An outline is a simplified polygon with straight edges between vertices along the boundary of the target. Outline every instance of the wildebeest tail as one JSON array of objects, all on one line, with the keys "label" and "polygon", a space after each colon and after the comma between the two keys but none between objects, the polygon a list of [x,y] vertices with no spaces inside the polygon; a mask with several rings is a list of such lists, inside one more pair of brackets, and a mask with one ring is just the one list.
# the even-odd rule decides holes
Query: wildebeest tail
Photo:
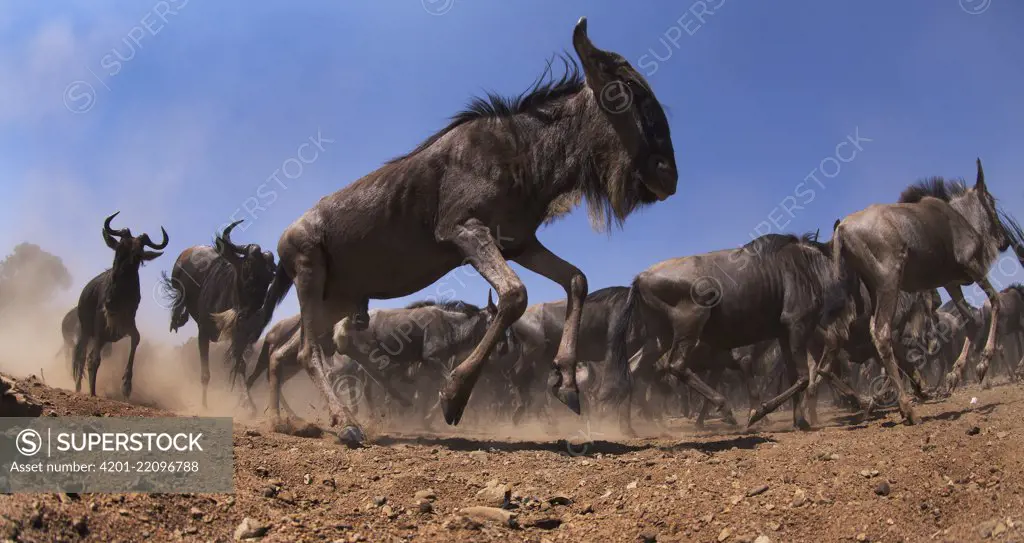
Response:
[{"label": "wildebeest tail", "polygon": [[[634,278],[627,295],[623,309],[612,325],[612,333],[610,339],[611,372],[624,384],[631,390],[632,386],[632,374],[629,367],[629,354],[627,350],[627,344],[629,337],[629,331],[640,324],[639,305],[641,298],[638,288],[638,278]],[[606,393],[615,387],[603,387]]]},{"label": "wildebeest tail", "polygon": [[222,333],[227,330],[231,339],[228,356],[234,363],[231,371],[230,380],[232,388],[236,379],[244,378],[245,366],[244,355],[249,346],[256,342],[272,318],[274,310],[283,300],[294,282],[280,262],[276,269],[274,277],[265,296],[262,306],[252,314],[239,316],[235,310],[231,309],[212,316]]},{"label": "wildebeest tail", "polygon": [[[842,231],[840,227],[841,220],[837,220],[834,225],[834,229],[831,242],[832,246],[831,265],[832,263],[833,280],[826,282],[826,287],[820,325],[825,326],[833,325],[847,309],[852,309],[851,304],[853,296],[859,295],[859,280],[843,253],[844,245]],[[852,317],[852,310],[848,314]]]},{"label": "wildebeest tail", "polygon": [[161,273],[164,299],[166,300],[171,311],[170,331],[175,332],[182,326],[188,322],[189,316],[184,301],[184,291],[181,286],[179,281],[170,276],[165,271]]}]

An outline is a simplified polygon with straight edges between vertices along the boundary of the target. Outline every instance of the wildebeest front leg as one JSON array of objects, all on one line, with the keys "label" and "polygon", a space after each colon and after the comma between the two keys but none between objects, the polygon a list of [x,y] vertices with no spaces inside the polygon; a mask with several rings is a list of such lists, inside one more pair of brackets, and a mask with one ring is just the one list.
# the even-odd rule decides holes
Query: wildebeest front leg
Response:
[{"label": "wildebeest front leg", "polygon": [[96,377],[101,361],[102,348],[104,344],[103,340],[95,338],[90,341],[88,352],[88,358],[87,365],[90,393],[91,396],[96,396]]},{"label": "wildebeest front leg", "polygon": [[130,341],[130,350],[127,364],[123,375],[122,384],[122,393],[125,399],[130,397],[132,389],[133,370],[136,352],[140,339],[140,335],[137,329],[133,327],[129,333]]},{"label": "wildebeest front leg", "polygon": [[[972,346],[971,333],[967,333],[960,353],[949,372],[945,375],[946,394],[951,394],[959,384],[963,371],[968,359]],[[973,322],[973,317],[969,312],[960,286],[956,284],[945,287],[959,313],[960,317],[967,328],[969,332],[975,329],[971,323]]]},{"label": "wildebeest front leg", "polygon": [[289,337],[285,343],[272,350],[269,357],[268,377],[268,385],[270,398],[268,407],[272,412],[272,416],[276,422],[280,419],[281,391],[284,380],[283,376],[286,364],[298,364],[298,355],[301,345],[301,334],[297,331]]},{"label": "wildebeest front leg", "polygon": [[521,281],[505,260],[488,228],[479,221],[474,219],[457,227],[452,241],[470,263],[491,285],[497,291],[499,298],[497,315],[490,323],[482,339],[467,358],[454,369],[451,380],[444,385],[440,393],[442,409],[447,423],[456,426],[461,419],[470,395],[488,357],[506,331],[525,311],[527,303],[527,291]]},{"label": "wildebeest front leg", "polygon": [[985,291],[990,303],[990,320],[987,340],[981,354],[981,358],[976,367],[977,376],[980,383],[984,383],[985,374],[992,359],[996,351],[996,342],[998,335],[998,324],[1001,304],[999,293],[993,288],[991,284],[985,276],[981,276],[976,281],[979,286]]},{"label": "wildebeest front leg", "polygon": [[588,292],[586,276],[577,268],[554,254],[538,241],[534,240],[524,253],[516,257],[514,261],[562,286],[567,296],[566,315],[561,340],[553,363],[560,376],[557,390],[552,391],[560,401],[577,414],[580,414],[578,385],[576,381],[577,343],[584,302]]},{"label": "wildebeest front leg", "polygon": [[207,396],[208,384],[210,380],[209,359],[209,346],[210,340],[208,335],[201,330],[198,335],[197,339],[201,369],[202,399],[202,406],[205,410],[208,406],[207,401]]}]

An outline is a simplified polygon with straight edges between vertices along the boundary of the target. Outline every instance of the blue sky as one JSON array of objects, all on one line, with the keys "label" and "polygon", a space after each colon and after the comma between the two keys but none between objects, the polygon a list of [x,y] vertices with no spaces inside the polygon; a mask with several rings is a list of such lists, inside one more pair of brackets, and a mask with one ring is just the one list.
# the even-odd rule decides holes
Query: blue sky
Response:
[{"label": "blue sky", "polygon": [[[679,169],[678,194],[628,219],[625,229],[608,235],[592,232],[582,211],[539,232],[543,242],[587,273],[591,289],[628,283],[634,274],[663,259],[739,245],[766,231],[830,231],[833,220],[874,203],[894,201],[905,184],[927,175],[974,177],[974,158],[982,157],[990,188],[1007,210],[1024,219],[1024,105],[1024,32],[1024,5],[1006,0],[920,0],[897,2],[743,2],[735,0],[621,2],[522,0],[514,2],[433,0],[394,2],[280,1],[42,2],[11,0],[0,15],[0,251],[26,239],[66,258],[75,282],[61,303],[74,304],[82,284],[110,265],[112,255],[99,237],[103,216],[120,209],[116,224],[157,235],[164,224],[172,239],[165,256],[144,267],[140,325],[146,337],[178,343],[194,332],[194,324],[175,337],[167,332],[168,312],[151,297],[159,275],[185,247],[210,242],[215,230],[235,217],[249,219],[236,235],[238,242],[257,242],[274,250],[282,229],[318,200],[410,149],[439,128],[473,96],[489,90],[516,95],[534,80],[551,54],[571,49],[571,33],[578,16],[587,15],[592,41],[629,59],[645,74],[668,110]],[[465,300],[483,304],[488,286],[471,271],[462,270],[411,298],[371,302],[387,308],[452,288]],[[564,297],[559,286],[519,268],[532,303]],[[1003,285],[1024,276],[1009,260],[992,278]],[[275,317],[298,312],[292,293]],[[286,188],[266,180],[283,167],[294,179],[278,174]]]}]

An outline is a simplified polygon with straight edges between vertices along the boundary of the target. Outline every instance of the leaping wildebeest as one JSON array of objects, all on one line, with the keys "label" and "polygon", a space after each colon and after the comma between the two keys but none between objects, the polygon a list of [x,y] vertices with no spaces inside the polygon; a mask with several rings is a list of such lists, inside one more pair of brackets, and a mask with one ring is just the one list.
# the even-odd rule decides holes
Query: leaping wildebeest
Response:
[{"label": "leaping wildebeest", "polygon": [[[202,245],[190,247],[182,251],[174,264],[170,277],[163,275],[164,289],[172,305],[170,329],[174,333],[191,318],[197,323],[197,340],[201,366],[202,406],[207,408],[207,390],[210,379],[209,360],[209,342],[226,340],[234,334],[234,317],[246,318],[259,309],[274,274],[275,267],[273,254],[256,244],[236,245],[231,239],[231,232],[242,220],[229,224],[215,239],[214,247]],[[245,352],[252,342],[236,341],[226,355],[230,370],[232,387],[237,377],[245,378]],[[226,319],[216,317],[227,310],[233,310]]]},{"label": "leaping wildebeest", "polygon": [[[350,332],[368,326],[368,299],[388,299],[413,294],[465,263],[473,266],[499,294],[497,316],[476,348],[456,369],[439,395],[447,424],[457,425],[489,353],[528,304],[526,288],[506,260],[513,261],[560,284],[567,294],[567,319],[555,362],[558,375],[551,380],[554,394],[579,414],[579,393],[575,378],[577,337],[587,285],[585,274],[547,249],[536,237],[537,228],[571,210],[586,197],[593,225],[599,229],[621,224],[637,207],[661,201],[675,193],[678,178],[668,121],[648,82],[621,55],[596,48],[588,38],[586,17],[576,23],[572,40],[584,72],[568,57],[565,76],[555,80],[549,67],[528,92],[509,100],[494,95],[475,100],[446,127],[409,152],[323,199],[286,229],[277,245],[280,263],[259,315],[248,321],[249,338],[258,336],[293,283],[299,300],[303,342],[300,359],[328,402],[332,426],[348,417],[325,375],[326,362],[336,349],[346,351]],[[345,439],[361,439],[359,428],[346,424]]]},{"label": "leaping wildebeest", "polygon": [[[985,292],[990,302],[992,316],[984,348],[976,370],[980,382],[994,353],[1000,309],[999,297],[986,276],[999,254],[1013,245],[1016,250],[1022,247],[1021,230],[1012,217],[997,208],[996,202],[986,186],[981,162],[978,158],[976,184],[969,189],[962,180],[951,181],[937,177],[918,182],[905,189],[896,204],[877,204],[845,217],[835,226],[833,240],[833,261],[839,276],[860,276],[869,291],[874,312],[870,325],[872,338],[888,375],[898,392],[898,402],[906,423],[915,424],[914,409],[902,383],[892,345],[892,325],[899,291],[916,292],[940,287],[945,289],[968,322],[974,322],[963,298],[961,286],[977,283]],[[946,378],[947,391],[951,391],[958,383],[971,346],[969,334],[960,355]]]},{"label": "leaping wildebeest", "polygon": [[791,387],[775,398],[756,407],[752,405],[747,427],[752,425],[792,396],[794,426],[801,429],[810,428],[800,409],[800,394],[808,383],[807,377],[798,378],[796,361],[809,361],[808,343],[817,326],[846,325],[849,318],[849,288],[847,283],[839,280],[832,268],[828,244],[817,242],[817,235],[766,234],[738,248],[672,259],[658,263],[637,275],[632,283],[623,317],[617,323],[612,345],[620,349],[616,357],[622,365],[626,361],[625,336],[632,322],[641,319],[649,336],[658,338],[658,343],[667,347],[667,370],[702,395],[722,413],[728,423],[735,422],[726,398],[700,379],[694,371],[693,353],[699,342],[717,350],[731,349],[777,338]]},{"label": "leaping wildebeest", "polygon": [[113,264],[111,268],[99,274],[86,284],[81,293],[77,307],[80,329],[73,356],[73,375],[76,385],[76,392],[80,391],[88,353],[88,366],[90,394],[96,396],[96,376],[101,360],[101,352],[106,345],[118,341],[127,335],[130,339],[130,351],[122,382],[122,395],[127,398],[131,396],[134,359],[140,338],[135,319],[136,314],[141,298],[139,267],[143,262],[153,260],[162,255],[169,241],[165,228],[161,227],[162,243],[154,244],[146,233],[134,237],[128,228],[113,230],[110,225],[113,218],[118,215],[119,211],[107,217],[103,225],[102,235],[105,242],[114,252]]}]

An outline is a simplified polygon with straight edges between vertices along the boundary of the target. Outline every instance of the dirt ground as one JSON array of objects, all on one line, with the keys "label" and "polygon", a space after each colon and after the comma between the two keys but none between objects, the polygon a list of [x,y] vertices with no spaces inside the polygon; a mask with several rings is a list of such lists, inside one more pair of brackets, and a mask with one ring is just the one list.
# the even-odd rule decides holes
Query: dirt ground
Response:
[{"label": "dirt ground", "polygon": [[[236,492],[232,495],[79,495],[21,494],[0,496],[0,541],[230,541],[245,517],[266,530],[263,541],[759,541],[1024,541],[1024,454],[1024,389],[1009,384],[989,390],[965,389],[947,400],[918,406],[923,423],[912,428],[896,423],[896,413],[884,413],[864,424],[830,411],[824,427],[812,432],[788,431],[789,412],[777,412],[760,431],[745,433],[714,425],[699,433],[682,423],[655,438],[606,441],[597,433],[568,440],[515,438],[498,428],[487,435],[456,427],[447,436],[428,437],[376,432],[368,448],[347,449],[331,438],[307,439],[271,433],[260,421],[236,422],[234,435]],[[18,391],[44,408],[43,416],[174,416],[171,412],[71,393],[30,378],[16,381]],[[505,516],[489,520],[461,510],[473,506],[500,505],[505,499],[503,484],[510,491]]]}]

